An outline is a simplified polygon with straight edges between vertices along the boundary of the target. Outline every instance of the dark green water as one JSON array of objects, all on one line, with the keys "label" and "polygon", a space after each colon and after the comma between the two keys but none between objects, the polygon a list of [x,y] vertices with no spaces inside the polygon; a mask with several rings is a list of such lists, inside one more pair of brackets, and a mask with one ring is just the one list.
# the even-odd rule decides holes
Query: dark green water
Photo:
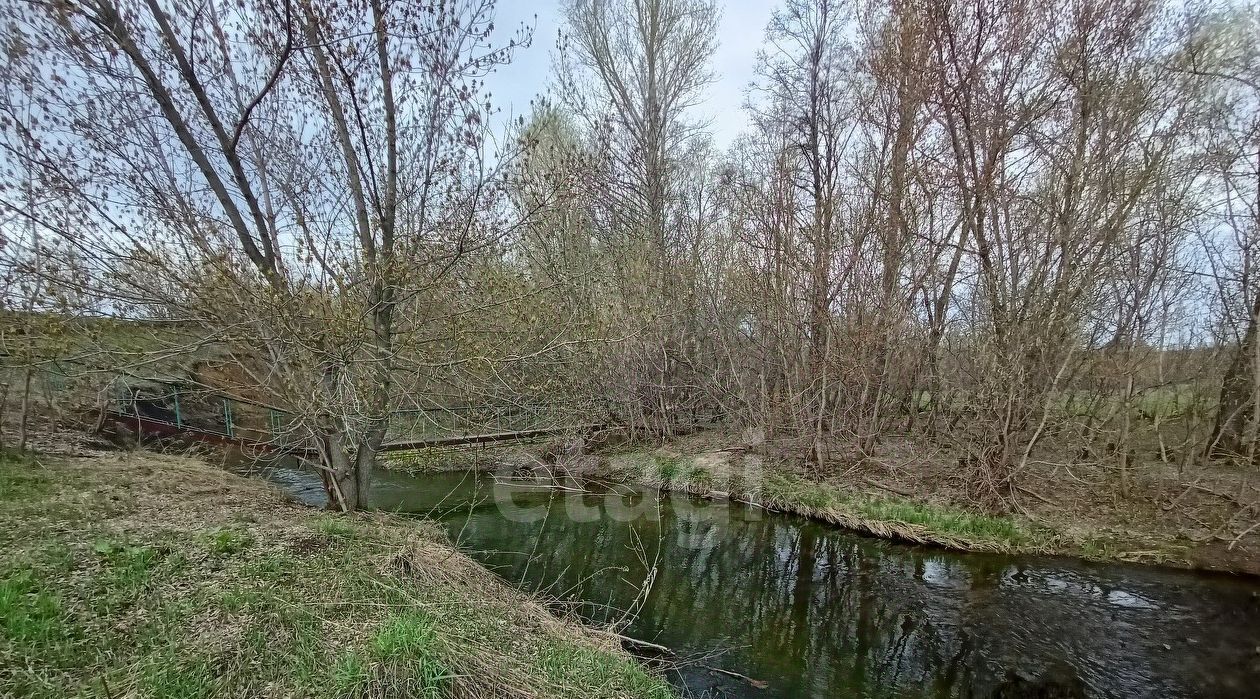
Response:
[{"label": "dark green water", "polygon": [[[873,540],[801,519],[745,507],[664,495],[584,494],[498,486],[490,479],[463,474],[408,476],[383,472],[372,493],[378,508],[429,514],[444,523],[463,550],[518,586],[569,602],[584,617],[600,622],[630,619],[623,633],[768,683],[765,690],[694,664],[671,672],[672,680],[698,697],[1011,697],[1028,696],[1185,697],[1260,697],[1260,584],[1247,580],[1125,565],[1096,565],[1064,559],[958,554]],[[323,496],[312,474],[272,469],[268,477],[320,503]]]}]

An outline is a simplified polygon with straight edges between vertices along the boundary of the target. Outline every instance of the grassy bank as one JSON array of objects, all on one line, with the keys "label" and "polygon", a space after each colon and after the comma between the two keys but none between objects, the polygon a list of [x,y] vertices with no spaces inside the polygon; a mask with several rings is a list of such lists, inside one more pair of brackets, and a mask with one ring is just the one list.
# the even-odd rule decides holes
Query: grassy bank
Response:
[{"label": "grassy bank", "polygon": [[[601,481],[631,484],[711,498],[728,498],[780,512],[800,515],[856,531],[903,542],[935,545],[959,551],[1005,553],[1067,554],[1102,560],[1126,558],[1112,541],[1099,537],[1072,538],[1059,531],[1015,516],[996,516],[941,502],[930,502],[830,480],[811,477],[788,462],[762,459],[752,468],[743,455],[719,450],[688,450],[686,444],[672,444],[657,448],[621,447],[540,470],[545,475],[565,474]],[[508,450],[475,459],[456,449],[403,454],[387,462],[387,468],[407,472],[438,472],[456,470],[493,470],[538,467],[550,460],[544,456],[523,456],[522,450]]]},{"label": "grassy bank", "polygon": [[383,515],[335,516],[300,507],[264,484],[234,476],[190,459],[121,453],[79,460],[0,458],[0,695],[19,697],[388,697],[669,697],[673,693],[661,679],[647,672],[605,635],[561,620],[449,547],[437,528]]},{"label": "grassy bank", "polygon": [[913,446],[890,443],[886,457],[819,469],[809,467],[788,448],[771,443],[754,449],[739,443],[737,436],[715,431],[676,439],[658,447],[624,446],[565,463],[565,471],[581,477],[638,484],[714,498],[728,498],[807,517],[891,540],[940,546],[957,551],[1063,555],[1098,561],[1119,561],[1204,570],[1260,575],[1260,529],[1245,531],[1245,537],[1227,533],[1246,512],[1247,500],[1230,494],[1247,485],[1234,474],[1203,470],[1187,474],[1151,468],[1135,473],[1132,495],[1119,499],[1111,486],[1029,468],[1021,482],[1021,502],[1015,510],[1001,515],[975,507],[954,467]]},{"label": "grassy bank", "polygon": [[727,498],[811,518],[888,539],[940,546],[958,551],[1064,555],[1099,561],[1120,561],[1205,570],[1260,575],[1260,530],[1253,527],[1238,535],[1227,533],[1248,510],[1247,500],[1231,493],[1245,491],[1247,478],[1226,472],[1204,470],[1191,474],[1152,468],[1135,473],[1132,495],[1120,499],[1108,485],[1030,469],[1021,481],[1021,503],[1016,511],[999,515],[976,508],[966,493],[965,484],[949,463],[936,463],[911,444],[881,460],[872,459],[827,469],[809,468],[788,450],[770,444],[756,450],[743,445],[723,449],[724,444],[738,443],[731,435],[715,432],[681,438],[655,448],[622,447],[568,464],[568,472],[584,477],[639,484],[708,497]]},{"label": "grassy bank", "polygon": [[631,450],[603,455],[582,467],[582,474],[706,497],[721,497],[752,504],[776,511],[796,514],[868,534],[911,543],[932,544],[956,550],[1013,553],[1051,553],[1059,543],[1053,531],[1011,517],[987,515],[940,503],[929,503],[908,498],[870,493],[863,489],[807,477],[782,464],[761,460],[751,467],[741,455],[724,452],[689,454],[666,448],[655,450]]}]

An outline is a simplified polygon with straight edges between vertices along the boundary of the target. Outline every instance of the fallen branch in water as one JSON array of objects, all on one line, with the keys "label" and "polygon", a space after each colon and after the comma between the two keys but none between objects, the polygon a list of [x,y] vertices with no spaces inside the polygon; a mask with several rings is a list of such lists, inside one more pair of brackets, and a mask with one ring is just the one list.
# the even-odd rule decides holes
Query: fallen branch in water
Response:
[{"label": "fallen branch in water", "polygon": [[544,489],[578,493],[586,493],[590,491],[584,489],[560,485],[556,483],[549,483],[529,478],[502,478],[494,475],[493,479],[496,485],[505,485],[514,487]]},{"label": "fallen branch in water", "polygon": [[746,682],[757,689],[768,689],[769,683],[765,681],[759,680],[731,671],[703,664],[698,664],[700,667],[738,679]]},{"label": "fallen branch in water", "polygon": [[[658,644],[637,639],[614,632],[606,632],[619,640],[626,646],[643,650],[649,650],[673,658],[679,657],[677,653],[668,647]],[[741,680],[758,689],[765,689],[769,686],[768,682],[749,677],[740,673],[696,662],[692,664],[698,667],[735,678]]]},{"label": "fallen branch in water", "polygon": [[763,503],[754,501],[750,499],[742,499],[732,498],[731,502],[743,504],[772,512],[779,512],[779,511]]},{"label": "fallen branch in water", "polygon": [[672,657],[677,657],[677,654],[668,647],[650,642],[644,641],[620,634],[610,631],[606,632],[615,637],[625,645],[644,650],[650,650]]}]

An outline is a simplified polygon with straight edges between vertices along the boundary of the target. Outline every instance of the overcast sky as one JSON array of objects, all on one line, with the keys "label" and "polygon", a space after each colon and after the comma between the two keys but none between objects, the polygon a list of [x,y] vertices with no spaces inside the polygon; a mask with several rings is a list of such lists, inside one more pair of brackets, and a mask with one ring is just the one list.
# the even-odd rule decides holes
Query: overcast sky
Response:
[{"label": "overcast sky", "polygon": [[[724,149],[745,126],[746,118],[742,108],[744,96],[764,30],[777,3],[770,0],[718,0],[723,9],[717,49],[711,66],[717,78],[708,91],[708,99],[698,108],[696,116],[709,121],[716,146]],[[536,29],[532,46],[518,52],[512,64],[501,68],[487,80],[495,104],[506,115],[528,115],[530,100],[546,91],[551,79],[551,63],[562,21],[560,6],[563,0],[499,0],[497,7],[496,31],[502,43],[522,23],[534,25]]]}]

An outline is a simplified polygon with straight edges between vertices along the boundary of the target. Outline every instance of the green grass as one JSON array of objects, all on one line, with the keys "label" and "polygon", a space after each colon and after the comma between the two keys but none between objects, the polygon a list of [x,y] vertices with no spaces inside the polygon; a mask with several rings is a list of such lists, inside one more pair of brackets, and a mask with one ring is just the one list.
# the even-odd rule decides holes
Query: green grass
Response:
[{"label": "green grass", "polygon": [[335,516],[322,516],[313,519],[312,523],[315,530],[321,534],[331,538],[353,538],[356,534],[356,528],[344,518]]},{"label": "green grass", "polygon": [[846,516],[872,522],[884,522],[920,526],[935,534],[945,537],[1017,547],[1029,542],[1029,537],[1012,518],[975,513],[957,508],[905,500],[874,498],[859,494],[841,492],[833,486],[781,472],[774,472],[765,479],[761,498],[784,509],[808,512],[834,511]]},{"label": "green grass", "polygon": [[695,490],[702,490],[714,484],[713,475],[697,464],[693,458],[663,453],[625,451],[616,455],[618,463],[628,467],[627,471],[637,477],[644,478],[677,487],[688,486]]},{"label": "green grass", "polygon": [[50,492],[52,488],[52,481],[43,470],[30,456],[8,451],[0,451],[0,502],[31,501]]},{"label": "green grass", "polygon": [[434,649],[437,639],[435,624],[432,618],[420,611],[409,611],[389,618],[379,627],[373,637],[373,648],[379,657],[385,660],[403,658],[437,658]]},{"label": "green grass", "polygon": [[701,486],[709,486],[713,485],[714,481],[713,475],[701,467],[692,464],[688,469],[684,477],[691,483]]},{"label": "green grass", "polygon": [[59,599],[42,585],[31,569],[11,571],[0,583],[0,628],[7,639],[19,647],[36,648],[56,643],[65,636],[62,607]]},{"label": "green grass", "polygon": [[229,556],[242,552],[253,543],[252,537],[246,532],[228,528],[209,531],[204,537],[209,550],[216,555]]},{"label": "green grass", "polygon": [[[1192,410],[1206,414],[1212,410],[1216,399],[1214,394],[1192,384],[1179,384],[1158,387],[1136,392],[1129,402],[1134,417],[1150,421],[1179,419]],[[1053,404],[1063,415],[1080,418],[1089,417],[1098,419],[1122,413],[1124,408],[1123,394],[1119,391],[1100,392],[1092,390],[1063,391]]]},{"label": "green grass", "polygon": [[147,594],[180,573],[187,566],[183,553],[172,551],[168,547],[98,540],[93,545],[93,551],[98,555],[101,564],[93,579],[91,602],[98,608],[99,612],[106,615],[122,611],[138,602],[143,595]]},{"label": "green grass", "polygon": [[763,481],[760,496],[764,501],[789,505],[795,505],[816,510],[832,508],[839,504],[838,494],[831,489],[778,470],[769,472]]},{"label": "green grass", "polygon": [[[592,644],[584,632],[555,620],[466,559],[443,546],[431,527],[385,517],[355,519],[290,508],[260,485],[244,499],[259,509],[225,507],[208,520],[191,518],[177,498],[150,510],[136,510],[145,494],[133,490],[129,475],[96,468],[70,469],[53,464],[35,474],[28,459],[0,459],[0,482],[24,484],[0,510],[0,527],[22,545],[0,551],[0,695],[41,699],[113,696],[192,698],[266,696],[297,696],[324,699],[377,696],[495,696],[514,686],[547,697],[673,697],[667,684],[618,650]],[[207,469],[206,482],[221,485],[223,474]],[[135,497],[115,500],[118,491]]]},{"label": "green grass", "polygon": [[331,673],[331,680],[336,696],[354,696],[358,693],[362,692],[372,678],[372,667],[370,659],[366,658],[364,654],[357,652],[347,652],[335,660]]},{"label": "green grass", "polygon": [[185,654],[173,651],[158,652],[150,662],[145,663],[139,684],[143,692],[149,696],[173,699],[200,699],[213,696],[218,688],[218,683],[213,666],[208,658],[202,657],[188,658]]},{"label": "green grass", "polygon": [[555,685],[581,684],[602,686],[616,694],[661,699],[675,696],[671,690],[629,658],[616,655],[564,641],[558,641],[549,644],[542,649],[538,662],[541,669],[549,675]]},{"label": "green grass", "polygon": [[671,482],[678,478],[682,470],[681,458],[673,456],[657,456],[656,461],[657,474],[660,480],[667,483]]},{"label": "green grass", "polygon": [[935,532],[963,537],[969,539],[1000,541],[1017,544],[1025,538],[1012,519],[971,513],[963,511],[906,501],[870,500],[859,500],[855,504],[858,511],[864,518],[884,521],[892,521],[923,526]]},{"label": "green grass", "polygon": [[[443,695],[454,675],[442,660],[439,637],[434,620],[421,611],[407,611],[387,619],[373,635],[371,646],[374,660],[381,662],[391,675],[391,684],[404,690],[406,696],[437,699]],[[346,687],[352,695],[364,690],[365,687]],[[371,667],[360,662],[358,667]]]},{"label": "green grass", "polygon": [[1080,549],[1081,555],[1087,558],[1098,559],[1106,559],[1114,557],[1117,553],[1113,542],[1103,539],[1089,539],[1081,543]]},{"label": "green grass", "polygon": [[[832,484],[807,479],[784,468],[767,467],[757,482],[720,484],[738,499],[751,499],[770,504],[777,509],[813,516],[830,513],[875,524],[886,523],[920,526],[941,540],[974,542],[987,548],[1014,549],[1037,544],[1036,536],[1022,529],[1013,518],[988,515],[941,505],[931,505],[910,500],[872,498],[864,494],[844,491]],[[696,492],[707,492],[718,486],[712,474],[685,456],[655,454],[641,451],[622,453],[608,462],[615,475],[625,478],[644,478],[649,482],[663,483],[674,489]]]}]

